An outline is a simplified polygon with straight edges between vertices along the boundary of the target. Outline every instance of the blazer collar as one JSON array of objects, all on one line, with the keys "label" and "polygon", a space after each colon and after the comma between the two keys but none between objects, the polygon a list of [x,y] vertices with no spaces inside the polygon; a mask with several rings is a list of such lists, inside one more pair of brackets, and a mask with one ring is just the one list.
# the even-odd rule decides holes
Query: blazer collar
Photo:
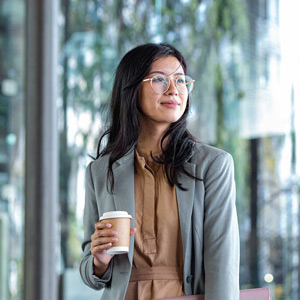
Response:
[{"label": "blazer collar", "polygon": [[125,155],[116,161],[113,165],[113,170],[114,170],[123,164],[126,164],[128,160],[130,160],[134,159],[134,151],[135,147],[133,146]]}]

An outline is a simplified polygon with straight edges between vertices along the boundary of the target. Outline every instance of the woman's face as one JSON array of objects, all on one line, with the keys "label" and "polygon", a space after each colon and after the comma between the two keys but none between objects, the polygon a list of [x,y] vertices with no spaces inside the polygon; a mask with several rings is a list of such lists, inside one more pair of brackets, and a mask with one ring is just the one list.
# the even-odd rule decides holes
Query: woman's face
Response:
[{"label": "woman's face", "polygon": [[165,75],[171,79],[169,88],[164,94],[158,94],[152,89],[150,81],[143,81],[139,90],[139,106],[144,115],[139,115],[144,121],[154,124],[161,124],[165,126],[177,121],[183,114],[186,108],[188,93],[180,94],[177,89],[175,83],[176,78],[181,75],[185,75],[182,67],[177,59],[173,56],[169,56],[158,59],[154,62],[148,75],[144,79],[151,78],[156,75]]}]

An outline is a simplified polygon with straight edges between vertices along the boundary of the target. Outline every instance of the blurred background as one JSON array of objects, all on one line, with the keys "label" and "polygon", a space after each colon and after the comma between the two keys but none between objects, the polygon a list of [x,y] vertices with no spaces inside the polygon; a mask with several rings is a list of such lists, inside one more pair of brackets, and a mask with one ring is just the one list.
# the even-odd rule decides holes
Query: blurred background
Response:
[{"label": "blurred background", "polygon": [[85,169],[90,160],[87,154],[95,155],[99,136],[105,124],[106,102],[111,91],[115,68],[123,55],[133,47],[146,42],[169,42],[183,53],[189,64],[188,74],[196,80],[192,98],[192,107],[189,119],[189,129],[199,140],[224,149],[232,154],[235,162],[235,176],[237,187],[237,205],[241,243],[240,289],[266,287],[271,290],[273,300],[295,300],[300,298],[300,45],[300,2],[296,0],[118,0],[0,0],[0,300],[31,300],[50,299],[69,300],[100,299],[99,293],[84,286],[78,272],[83,234],[84,183]]}]

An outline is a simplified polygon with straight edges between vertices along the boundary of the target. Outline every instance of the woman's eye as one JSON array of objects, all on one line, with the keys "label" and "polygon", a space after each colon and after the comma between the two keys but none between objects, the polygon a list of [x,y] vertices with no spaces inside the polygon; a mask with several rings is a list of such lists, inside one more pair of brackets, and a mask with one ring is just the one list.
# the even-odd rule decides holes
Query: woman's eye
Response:
[{"label": "woman's eye", "polygon": [[177,83],[181,84],[185,84],[185,80],[182,78],[178,78],[177,81]]},{"label": "woman's eye", "polygon": [[162,83],[166,82],[166,79],[164,77],[157,76],[153,78],[153,81],[156,82],[164,82]]}]

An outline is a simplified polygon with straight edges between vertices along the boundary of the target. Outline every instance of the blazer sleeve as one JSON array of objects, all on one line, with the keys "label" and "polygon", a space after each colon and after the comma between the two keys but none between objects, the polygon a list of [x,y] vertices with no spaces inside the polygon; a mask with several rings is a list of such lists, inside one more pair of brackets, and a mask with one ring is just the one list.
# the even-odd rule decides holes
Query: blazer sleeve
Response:
[{"label": "blazer sleeve", "polygon": [[102,277],[98,278],[94,273],[93,264],[93,260],[94,258],[90,250],[91,240],[91,236],[95,230],[95,223],[99,221],[99,217],[96,199],[91,171],[91,163],[86,167],[85,184],[85,199],[84,216],[83,220],[84,224],[84,236],[82,244],[83,256],[80,265],[79,271],[83,281],[86,285],[96,290],[99,290],[106,287],[109,282],[110,282],[112,273],[112,259],[109,266],[109,267]]},{"label": "blazer sleeve", "polygon": [[231,155],[225,152],[223,152],[216,157],[211,164],[208,169],[204,179],[205,191],[204,238],[204,259],[205,281],[205,300],[214,300],[218,299],[227,300],[239,300],[239,274],[240,252],[239,234],[237,216],[235,202],[236,194],[234,176],[234,163]]}]

